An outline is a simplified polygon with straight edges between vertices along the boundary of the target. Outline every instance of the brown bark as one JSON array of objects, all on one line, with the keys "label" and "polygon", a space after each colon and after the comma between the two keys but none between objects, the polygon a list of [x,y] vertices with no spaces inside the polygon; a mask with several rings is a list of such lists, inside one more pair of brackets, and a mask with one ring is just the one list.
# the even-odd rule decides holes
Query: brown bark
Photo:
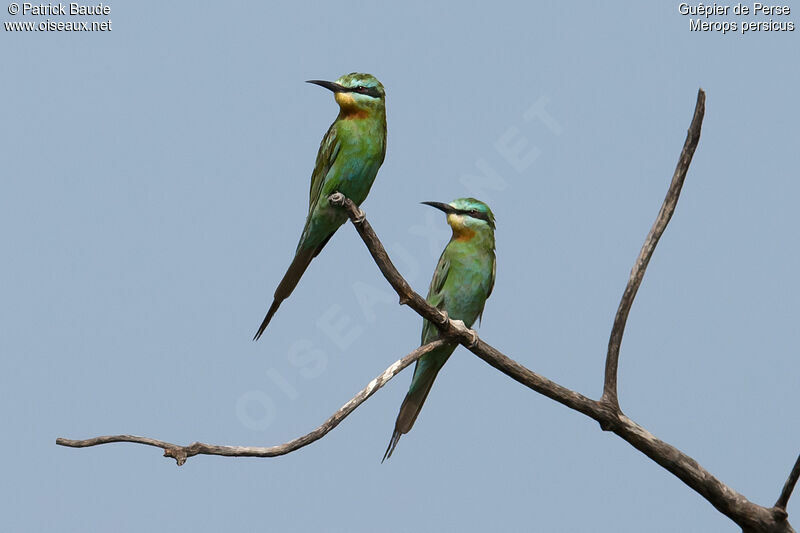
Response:
[{"label": "brown bark", "polygon": [[165,456],[175,458],[180,466],[189,457],[200,454],[232,456],[269,457],[286,454],[321,438],[395,375],[433,348],[444,342],[458,342],[496,369],[529,388],[597,421],[603,429],[614,433],[677,477],[739,526],[744,532],[789,533],[794,531],[788,521],[786,506],[800,474],[800,455],[794,466],[775,505],[768,508],[754,503],[716,478],[696,461],[673,446],[659,439],[625,415],[621,410],[617,393],[617,373],[620,349],[627,317],[652,255],[674,212],[693,155],[699,140],[705,105],[705,93],[700,89],[694,115],[669,188],[663,204],[635,262],[616,314],[608,346],[603,393],[599,400],[594,400],[560,385],[521,365],[482,340],[460,321],[454,321],[430,305],[414,291],[393,265],[386,251],[361,210],[347,198],[338,193],[331,195],[329,201],[345,210],[385,278],[398,294],[401,305],[408,305],[421,316],[435,323],[443,333],[444,339],[421,347],[396,362],[368,385],[317,429],[308,434],[281,445],[267,447],[218,446],[196,442],[185,447],[148,438],[126,435],[98,437],[85,440],[56,439],[59,446],[86,447],[115,442],[131,442],[163,448]]}]

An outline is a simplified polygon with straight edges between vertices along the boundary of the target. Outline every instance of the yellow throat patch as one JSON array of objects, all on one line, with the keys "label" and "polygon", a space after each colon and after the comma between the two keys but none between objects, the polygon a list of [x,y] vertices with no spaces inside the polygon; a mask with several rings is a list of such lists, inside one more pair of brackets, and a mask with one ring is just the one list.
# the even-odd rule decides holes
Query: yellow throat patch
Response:
[{"label": "yellow throat patch", "polygon": [[465,224],[465,216],[456,214],[447,214],[447,222],[452,228],[456,240],[469,242],[475,235],[475,231],[469,228]]},{"label": "yellow throat patch", "polygon": [[359,119],[368,117],[368,112],[357,105],[354,98],[351,94],[344,92],[335,93],[335,99],[338,105],[340,106],[343,118],[348,119]]}]

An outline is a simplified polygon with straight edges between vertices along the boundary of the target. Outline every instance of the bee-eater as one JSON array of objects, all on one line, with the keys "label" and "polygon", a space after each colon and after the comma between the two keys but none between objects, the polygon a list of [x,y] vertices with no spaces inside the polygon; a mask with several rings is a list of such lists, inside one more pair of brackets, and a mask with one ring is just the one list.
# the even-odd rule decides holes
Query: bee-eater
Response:
[{"label": "bee-eater", "polygon": [[[472,198],[460,198],[450,203],[422,202],[447,213],[447,223],[452,227],[452,237],[442,253],[433,276],[426,301],[432,306],[447,313],[450,319],[463,321],[468,328],[482,315],[487,298],[491,295],[494,286],[496,269],[494,232],[495,222],[493,213],[485,203]],[[410,387],[400,409],[389,445],[384,456],[384,460],[391,456],[401,436],[410,431],[417,417],[438,373],[458,345],[448,344],[426,354],[417,361]],[[436,326],[425,319],[423,324],[421,341],[423,345],[438,339],[440,334]]]},{"label": "bee-eater", "polygon": [[373,75],[361,73],[350,73],[341,77],[334,82],[315,80],[307,81],[331,90],[340,109],[339,113],[321,142],[311,180],[308,215],[292,262],[274,293],[274,299],[253,340],[259,339],[283,300],[289,297],[312,260],[322,249],[334,233],[347,219],[345,212],[329,205],[327,199],[330,194],[339,191],[358,205],[365,200],[385,156],[386,143],[385,92],[381,83]]}]

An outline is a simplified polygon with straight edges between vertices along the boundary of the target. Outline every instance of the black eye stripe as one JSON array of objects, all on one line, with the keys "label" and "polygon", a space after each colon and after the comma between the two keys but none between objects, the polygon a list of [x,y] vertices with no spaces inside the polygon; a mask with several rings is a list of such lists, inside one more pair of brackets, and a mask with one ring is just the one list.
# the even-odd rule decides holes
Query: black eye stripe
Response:
[{"label": "black eye stripe", "polygon": [[464,215],[483,220],[490,223],[489,219],[488,214],[480,211],[468,209],[464,210],[465,209],[460,209],[456,211],[459,214]]},{"label": "black eye stripe", "polygon": [[349,89],[348,88],[348,92],[354,92],[367,95],[371,97],[378,98],[380,97],[380,93],[378,92],[377,88],[373,87],[357,86]]}]

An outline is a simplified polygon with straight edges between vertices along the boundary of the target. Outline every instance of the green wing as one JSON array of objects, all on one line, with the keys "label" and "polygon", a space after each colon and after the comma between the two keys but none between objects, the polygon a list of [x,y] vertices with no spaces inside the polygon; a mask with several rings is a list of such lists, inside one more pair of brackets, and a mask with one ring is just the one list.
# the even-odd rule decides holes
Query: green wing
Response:
[{"label": "green wing", "polygon": [[325,178],[333,165],[340,150],[341,144],[337,138],[336,121],[330,127],[321,142],[312,176],[309,197],[309,213],[312,211],[319,198]]},{"label": "green wing", "polygon": [[492,264],[492,272],[489,287],[487,294],[487,299],[492,293],[495,284],[496,274],[496,259],[493,255]]},{"label": "green wing", "polygon": [[[496,274],[496,258],[493,254],[492,263],[492,271],[489,286],[487,293],[486,300],[491,295],[495,284]],[[482,308],[478,318],[480,324],[482,324],[482,318],[483,310]],[[485,299],[484,304],[485,306]]]},{"label": "green wing", "polygon": [[[433,276],[426,301],[432,306],[440,310],[444,310],[445,306],[445,297],[443,289],[450,270],[450,262],[447,256],[447,248],[445,248],[440,258]],[[422,333],[422,343],[426,343],[437,336],[438,330],[435,325],[425,320]]]}]

